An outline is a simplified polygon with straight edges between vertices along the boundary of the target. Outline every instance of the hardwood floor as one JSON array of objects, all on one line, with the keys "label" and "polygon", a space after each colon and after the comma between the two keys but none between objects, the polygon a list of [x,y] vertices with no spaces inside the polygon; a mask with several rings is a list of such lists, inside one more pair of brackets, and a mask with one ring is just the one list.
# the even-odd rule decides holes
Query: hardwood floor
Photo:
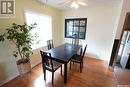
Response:
[{"label": "hardwood floor", "polygon": [[114,72],[119,85],[129,85],[129,87],[130,87],[130,69],[126,69],[116,66],[115,65]]},{"label": "hardwood floor", "polygon": [[[55,72],[54,79],[54,87],[117,87],[117,83],[114,77],[113,72],[112,72],[108,69],[107,64],[103,61],[95,59],[89,58],[85,57],[87,58],[84,58],[84,64],[83,71],[84,72],[80,73],[79,68],[80,70],[79,65],[75,64],[73,66],[73,63],[70,71],[69,67],[69,63],[68,66],[68,77],[67,84],[64,84],[63,78],[64,77],[60,75],[60,68],[59,70]],[[53,87],[53,85],[51,83],[51,72],[47,71],[47,79],[45,83],[42,70],[42,67],[40,63],[39,65],[33,68],[31,72],[25,75],[20,76],[11,81],[6,84],[0,87]]]}]

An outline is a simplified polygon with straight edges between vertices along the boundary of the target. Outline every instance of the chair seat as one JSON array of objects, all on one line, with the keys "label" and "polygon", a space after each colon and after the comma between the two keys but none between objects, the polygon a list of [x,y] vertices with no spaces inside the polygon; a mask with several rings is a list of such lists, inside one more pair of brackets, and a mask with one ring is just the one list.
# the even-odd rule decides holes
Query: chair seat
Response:
[{"label": "chair seat", "polygon": [[82,56],[77,54],[76,54],[72,56],[71,61],[79,63],[82,61]]},{"label": "chair seat", "polygon": [[54,68],[54,72],[55,71],[63,64],[52,60],[53,64],[53,69],[52,68],[51,66],[46,66],[47,69],[51,71],[53,71]]}]

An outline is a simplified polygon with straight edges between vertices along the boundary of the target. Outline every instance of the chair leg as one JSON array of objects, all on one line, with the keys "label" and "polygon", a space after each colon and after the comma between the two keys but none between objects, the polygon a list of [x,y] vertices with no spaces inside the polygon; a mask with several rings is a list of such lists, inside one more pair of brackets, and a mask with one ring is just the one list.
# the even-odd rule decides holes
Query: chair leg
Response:
[{"label": "chair leg", "polygon": [[80,63],[80,74],[82,71],[82,63]]},{"label": "chair leg", "polygon": [[54,76],[54,72],[52,72],[52,83],[53,85]]},{"label": "chair leg", "polygon": [[62,64],[61,66],[61,77],[62,75]]},{"label": "chair leg", "polygon": [[83,67],[83,61],[82,63],[82,69]]},{"label": "chair leg", "polygon": [[46,82],[46,70],[44,68],[44,79]]},{"label": "chair leg", "polygon": [[70,62],[70,71],[71,69],[71,60]]}]

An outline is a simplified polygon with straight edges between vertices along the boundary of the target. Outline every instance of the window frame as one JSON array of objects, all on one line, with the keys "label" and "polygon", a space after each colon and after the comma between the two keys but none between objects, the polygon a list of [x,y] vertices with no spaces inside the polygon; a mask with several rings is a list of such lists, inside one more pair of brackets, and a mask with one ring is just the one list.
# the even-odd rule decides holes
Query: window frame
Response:
[{"label": "window frame", "polygon": [[[78,35],[79,40],[80,39],[84,39],[85,41],[86,34],[87,22],[87,18],[73,18],[71,19],[65,19],[65,38],[73,38],[73,35],[76,35],[77,32]],[[72,32],[72,35],[69,35],[68,32]],[[71,22],[73,23],[69,25],[69,22]],[[81,26],[81,20],[83,24]],[[73,30],[70,30],[69,28],[72,27],[71,29]],[[76,27],[78,30],[79,31],[76,31]],[[83,31],[81,31],[82,28]],[[77,25],[76,23],[77,21]],[[81,37],[80,35],[81,33]],[[68,28],[68,26],[69,26],[69,27]]]}]

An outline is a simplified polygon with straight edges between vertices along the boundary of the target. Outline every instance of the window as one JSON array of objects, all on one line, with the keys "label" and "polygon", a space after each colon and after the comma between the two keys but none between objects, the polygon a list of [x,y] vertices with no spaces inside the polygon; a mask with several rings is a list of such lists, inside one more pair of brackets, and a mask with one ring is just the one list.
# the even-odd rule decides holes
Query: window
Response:
[{"label": "window", "polygon": [[71,38],[75,37],[81,39],[85,39],[86,34],[86,30],[87,18],[77,18],[75,19],[65,19],[65,37],[67,38]]},{"label": "window", "polygon": [[37,33],[39,37],[39,41],[40,40],[38,44],[34,44],[32,45],[32,49],[36,49],[42,47],[42,46],[46,46],[47,42],[46,41],[50,39],[52,39],[52,21],[51,16],[46,15],[42,14],[29,11],[26,11],[25,14],[26,21],[28,25],[36,23],[37,24],[36,28],[32,30],[31,34],[33,34]]}]

